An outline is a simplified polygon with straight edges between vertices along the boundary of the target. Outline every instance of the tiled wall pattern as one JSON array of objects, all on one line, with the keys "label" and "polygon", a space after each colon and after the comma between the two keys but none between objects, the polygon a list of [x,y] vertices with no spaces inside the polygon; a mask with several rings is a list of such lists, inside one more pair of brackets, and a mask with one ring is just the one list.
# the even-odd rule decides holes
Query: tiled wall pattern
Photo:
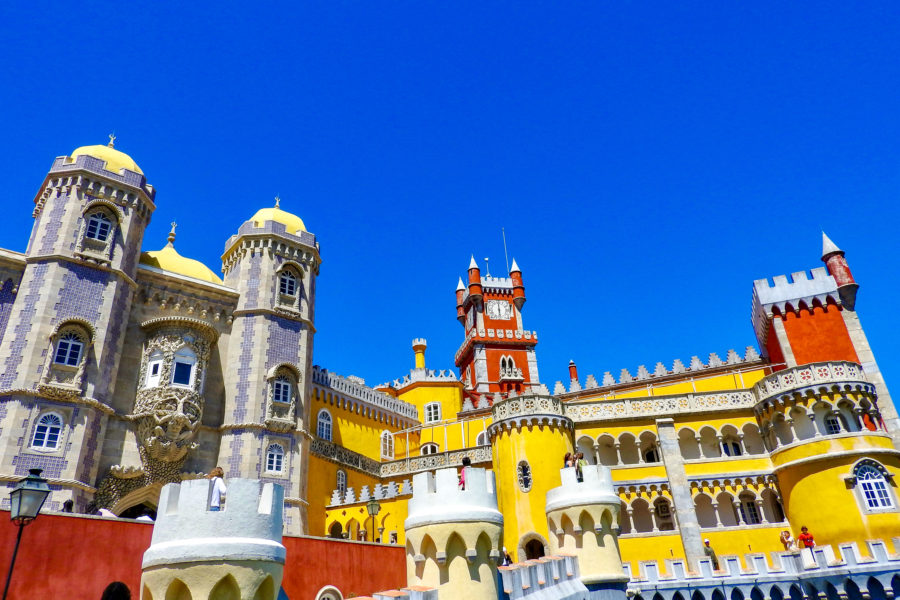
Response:
[{"label": "tiled wall pattern", "polygon": [[0,344],[2,342],[15,299],[16,295],[13,291],[15,286],[13,280],[7,280],[0,288]]},{"label": "tiled wall pattern", "polygon": [[23,299],[22,309],[17,316],[17,320],[12,331],[13,337],[10,346],[10,353],[3,366],[4,370],[0,377],[0,390],[12,387],[17,375],[17,370],[23,359],[23,351],[27,343],[27,337],[31,330],[36,317],[36,306],[39,300],[47,271],[49,267],[46,263],[37,263],[26,270],[26,279],[30,273],[30,279],[27,283],[27,292]]}]

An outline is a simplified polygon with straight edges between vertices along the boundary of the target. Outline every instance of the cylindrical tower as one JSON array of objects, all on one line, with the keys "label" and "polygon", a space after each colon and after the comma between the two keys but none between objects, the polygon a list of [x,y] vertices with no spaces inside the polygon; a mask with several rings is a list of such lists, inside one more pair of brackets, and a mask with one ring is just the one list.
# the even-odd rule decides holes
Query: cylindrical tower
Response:
[{"label": "cylindrical tower", "polygon": [[513,553],[516,561],[538,558],[550,553],[549,537],[545,511],[545,499],[548,491],[560,485],[560,470],[566,453],[573,450],[573,422],[564,415],[564,406],[559,399],[544,394],[529,394],[510,398],[494,403],[492,408],[493,422],[488,431],[492,446],[494,472],[503,474],[498,483],[499,507],[506,517],[504,532],[504,546]]},{"label": "cylindrical tower", "polygon": [[509,275],[513,284],[513,301],[517,309],[521,311],[526,300],[521,270],[520,270],[514,257]]},{"label": "cylindrical tower", "polygon": [[404,523],[407,546],[408,586],[418,585],[439,588],[441,598],[463,598],[477,600],[496,600],[498,593],[497,563],[500,558],[503,517],[498,509],[494,473],[467,466],[464,490],[455,469],[441,469],[434,473],[424,472],[413,476],[413,495],[408,502],[408,516]]},{"label": "cylindrical tower", "polygon": [[610,599],[618,595],[624,600],[627,577],[624,573],[617,541],[617,525],[621,502],[613,487],[610,468],[599,465],[587,465],[582,469],[583,481],[578,481],[575,468],[565,468],[560,470],[562,485],[547,492],[546,499],[546,514],[550,531],[549,539],[552,554],[573,554],[577,557],[582,582],[592,591],[604,590],[603,598]]},{"label": "cylindrical tower", "polygon": [[423,338],[417,338],[412,341],[412,346],[415,356],[415,369],[426,369],[425,352],[427,348],[427,341]]},{"label": "cylindrical tower", "polygon": [[276,600],[280,590],[286,553],[282,540],[284,492],[280,485],[256,480],[232,479],[228,482],[227,503],[222,511],[210,511],[211,480],[202,479],[167,485],[163,488],[151,543],[142,560],[141,600],[172,598],[252,598],[256,600]]}]

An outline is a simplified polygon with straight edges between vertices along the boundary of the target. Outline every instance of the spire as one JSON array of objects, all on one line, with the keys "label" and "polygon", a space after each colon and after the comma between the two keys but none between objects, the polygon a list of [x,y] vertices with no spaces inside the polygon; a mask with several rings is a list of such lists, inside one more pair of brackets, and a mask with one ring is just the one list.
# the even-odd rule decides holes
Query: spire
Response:
[{"label": "spire", "polygon": [[474,253],[471,257],[470,264],[468,268],[469,270],[473,269],[477,269],[479,268],[474,258]]},{"label": "spire", "polygon": [[458,287],[457,285],[456,291],[461,291],[465,290],[465,286],[464,285],[461,277],[460,276],[458,283]]},{"label": "spire", "polygon": [[167,246],[174,247],[174,242],[176,238],[176,230],[177,224],[174,220],[171,224],[171,229],[169,233],[167,238],[168,242]]},{"label": "spire", "polygon": [[114,148],[114,142],[116,138],[115,134],[114,132],[108,135],[110,140],[107,147]]},{"label": "spire", "polygon": [[822,234],[823,242],[823,249],[822,260],[825,261],[827,257],[833,254],[839,253],[843,255],[843,251],[839,249],[829,237],[828,237],[823,230]]},{"label": "spire", "polygon": [[281,196],[277,195],[275,197],[275,208],[278,209],[280,208],[280,197]]},{"label": "spire", "polygon": [[515,258],[513,258],[512,265],[509,272],[511,273],[516,272],[521,272],[520,268],[518,266]]}]

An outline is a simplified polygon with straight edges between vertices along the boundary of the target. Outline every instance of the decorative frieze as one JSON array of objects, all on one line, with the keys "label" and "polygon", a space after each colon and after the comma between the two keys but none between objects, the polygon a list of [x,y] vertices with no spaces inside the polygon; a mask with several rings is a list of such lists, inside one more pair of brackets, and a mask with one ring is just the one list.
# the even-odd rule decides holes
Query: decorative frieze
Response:
[{"label": "decorative frieze", "polygon": [[311,440],[310,449],[312,453],[325,459],[362,472],[375,477],[379,477],[381,473],[381,464],[377,461],[328,441],[318,438]]},{"label": "decorative frieze", "polygon": [[490,463],[492,459],[490,444],[478,447],[414,457],[382,463],[380,473],[381,477],[392,477],[401,475],[412,474],[424,471],[431,471],[441,468],[462,466],[462,458],[469,457],[473,465],[481,463]]},{"label": "decorative frieze", "polygon": [[855,363],[846,361],[830,361],[808,364],[776,372],[762,379],[753,387],[753,391],[758,400],[761,409],[768,403],[774,402],[779,398],[792,397],[796,394],[817,388],[838,389],[842,391],[861,391],[874,394],[876,389],[866,378],[861,366]]},{"label": "decorative frieze", "polygon": [[752,408],[756,402],[755,396],[748,390],[707,393],[695,393],[673,396],[665,396],[611,400],[598,400],[583,402],[571,402],[565,404],[565,415],[576,423],[581,423],[636,418],[670,416],[674,414],[687,414]]}]

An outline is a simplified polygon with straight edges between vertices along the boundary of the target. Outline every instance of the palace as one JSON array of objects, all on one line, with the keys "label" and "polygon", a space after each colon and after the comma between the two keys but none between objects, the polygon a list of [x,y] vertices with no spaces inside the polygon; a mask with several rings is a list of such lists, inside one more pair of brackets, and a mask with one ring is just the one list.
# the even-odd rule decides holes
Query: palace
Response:
[{"label": "palace", "polygon": [[567,382],[545,383],[538,374],[538,333],[526,328],[524,273],[514,261],[507,277],[484,276],[473,257],[455,292],[456,316],[462,329],[454,370],[427,368],[425,339],[412,340],[413,368],[398,378],[375,387],[312,364],[319,242],[298,217],[276,206],[257,210],[225,240],[220,274],[177,252],[175,227],[162,249],[144,251],[144,232],[156,207],[156,192],[134,160],[110,144],[86,146],[56,158],[34,197],[34,225],[25,253],[0,250],[0,476],[8,484],[0,494],[0,507],[9,508],[8,490],[31,469],[40,467],[54,489],[46,507],[58,511],[70,499],[79,513],[101,506],[124,518],[156,510],[164,484],[196,479],[220,464],[228,478],[250,478],[284,486],[284,533],[407,545],[404,522],[410,514],[413,479],[427,471],[462,465],[463,458],[488,471],[487,486],[502,515],[501,543],[517,561],[538,558],[557,550],[555,537],[580,526],[562,513],[552,517],[546,504],[560,485],[564,454],[581,452],[587,465],[604,465],[611,470],[619,548],[627,572],[638,573],[640,561],[681,559],[693,569],[704,557],[704,539],[721,555],[783,550],[778,534],[807,525],[821,545],[892,538],[900,532],[900,422],[856,311],[857,287],[843,252],[823,234],[822,267],[753,282],[751,319],[758,346],[723,354],[583,378],[572,361]]}]

